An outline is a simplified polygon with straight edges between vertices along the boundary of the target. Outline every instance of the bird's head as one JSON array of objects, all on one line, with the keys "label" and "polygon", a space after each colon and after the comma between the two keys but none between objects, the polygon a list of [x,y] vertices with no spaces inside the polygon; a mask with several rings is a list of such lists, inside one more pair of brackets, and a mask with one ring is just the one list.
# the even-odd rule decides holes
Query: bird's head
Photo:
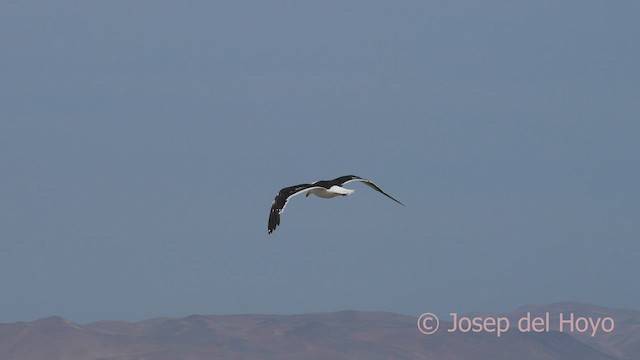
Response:
[{"label": "bird's head", "polygon": [[311,195],[311,191],[306,191],[305,196],[306,197],[310,196]]}]

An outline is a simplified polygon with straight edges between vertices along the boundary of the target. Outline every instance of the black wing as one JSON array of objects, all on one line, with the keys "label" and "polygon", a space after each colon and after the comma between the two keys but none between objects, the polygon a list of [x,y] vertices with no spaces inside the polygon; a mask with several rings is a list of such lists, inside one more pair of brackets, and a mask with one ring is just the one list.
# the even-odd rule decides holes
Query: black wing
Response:
[{"label": "black wing", "polygon": [[280,223],[280,215],[283,211],[287,203],[289,198],[311,188],[317,188],[317,186],[310,184],[300,184],[281,189],[275,198],[272,204],[268,221],[268,234],[272,233]]},{"label": "black wing", "polygon": [[347,175],[335,179],[331,181],[331,183],[337,185],[341,186],[349,182],[358,181],[363,183],[369,187],[381,193],[396,202],[404,206],[405,205],[385,192],[375,184],[369,180],[353,175]]}]

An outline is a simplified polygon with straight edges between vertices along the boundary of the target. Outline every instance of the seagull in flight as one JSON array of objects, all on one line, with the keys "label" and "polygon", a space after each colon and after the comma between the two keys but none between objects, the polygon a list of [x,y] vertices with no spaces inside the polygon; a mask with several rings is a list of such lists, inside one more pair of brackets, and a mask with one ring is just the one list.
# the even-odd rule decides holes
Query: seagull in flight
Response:
[{"label": "seagull in flight", "polygon": [[279,192],[276,196],[272,204],[268,222],[268,234],[272,233],[280,223],[280,217],[287,203],[290,198],[301,193],[306,192],[306,197],[312,194],[322,198],[332,198],[338,196],[348,196],[356,190],[344,188],[343,185],[351,182],[358,181],[379,192],[401,205],[403,204],[385,192],[371,181],[354,175],[345,175],[332,180],[322,180],[309,184],[301,184],[283,188]]}]

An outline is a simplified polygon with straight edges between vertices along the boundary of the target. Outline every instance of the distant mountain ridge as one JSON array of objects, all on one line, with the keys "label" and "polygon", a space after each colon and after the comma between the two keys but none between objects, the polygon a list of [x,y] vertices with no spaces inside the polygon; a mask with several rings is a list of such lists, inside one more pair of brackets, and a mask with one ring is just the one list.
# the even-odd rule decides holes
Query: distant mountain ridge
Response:
[{"label": "distant mountain ridge", "polygon": [[30,322],[0,324],[0,359],[7,360],[61,359],[68,360],[111,360],[292,359],[503,359],[582,360],[586,359],[623,360],[640,359],[640,311],[615,309],[576,303],[557,303],[543,306],[526,306],[504,315],[515,319],[528,312],[537,314],[567,312],[585,315],[605,314],[616,319],[616,331],[592,338],[553,331],[546,333],[522,333],[511,330],[498,339],[495,334],[447,332],[444,328],[451,328],[452,324],[442,320],[441,330],[432,335],[424,335],[417,328],[417,317],[384,312],[346,311],[292,315],[194,315],[183,318],[158,318],[132,323],[117,321],[104,321],[82,325],[55,316]]},{"label": "distant mountain ridge", "polygon": [[571,335],[577,339],[605,353],[624,359],[640,359],[640,311],[612,308],[575,302],[559,302],[541,306],[524,306],[514,310],[511,314],[515,318],[529,312],[534,316],[540,316],[548,311],[550,316],[551,328],[558,329],[558,314],[562,313],[567,314],[572,313],[576,318],[579,317],[595,318],[609,316],[615,320],[615,330],[610,333],[600,331],[597,335],[592,337],[589,332],[582,332],[575,331]]}]

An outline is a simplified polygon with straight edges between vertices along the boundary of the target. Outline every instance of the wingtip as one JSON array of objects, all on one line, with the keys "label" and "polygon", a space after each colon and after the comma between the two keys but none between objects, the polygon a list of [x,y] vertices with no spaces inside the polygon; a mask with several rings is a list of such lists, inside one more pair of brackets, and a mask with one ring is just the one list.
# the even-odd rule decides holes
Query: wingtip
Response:
[{"label": "wingtip", "polygon": [[404,204],[398,200],[385,193],[383,194],[385,195],[390,198],[390,199],[403,206],[405,206],[405,204]]}]

